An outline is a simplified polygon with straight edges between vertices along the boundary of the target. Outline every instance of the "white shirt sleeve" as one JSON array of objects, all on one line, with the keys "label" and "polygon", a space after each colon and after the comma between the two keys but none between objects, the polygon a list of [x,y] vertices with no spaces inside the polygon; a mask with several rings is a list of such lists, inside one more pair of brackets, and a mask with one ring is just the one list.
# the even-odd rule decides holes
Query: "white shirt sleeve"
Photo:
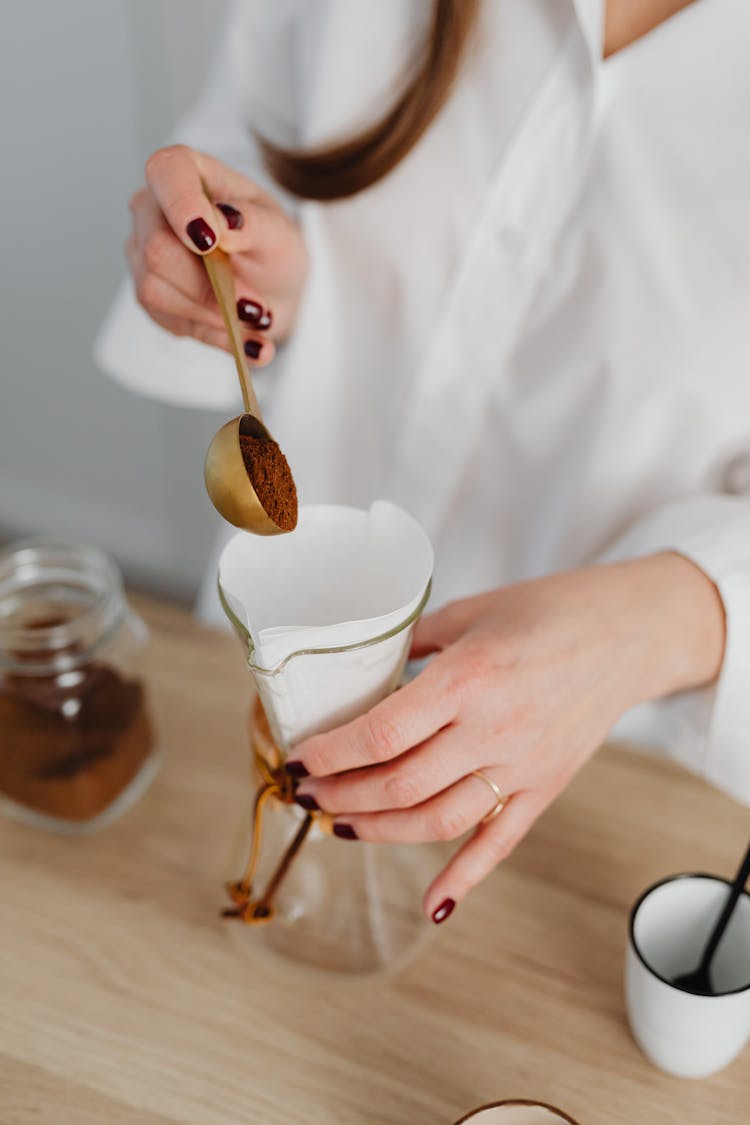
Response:
[{"label": "white shirt sleeve", "polygon": [[[293,47],[292,26],[297,0],[276,0],[272,6],[259,0],[235,0],[222,34],[201,96],[167,141],[183,143],[217,157],[275,193],[290,208],[290,201],[265,173],[254,136],[255,129],[287,143],[294,143],[292,89],[284,74],[290,72],[283,63]],[[104,372],[135,391],[180,405],[232,411],[240,401],[233,361],[228,354],[188,338],[176,338],[158,326],[138,304],[131,281],[126,278],[94,343],[94,360]]]},{"label": "white shirt sleeve", "polygon": [[634,709],[625,716],[614,735],[646,744],[659,744],[681,764],[742,802],[750,805],[750,495],[710,494],[679,499],[648,513],[634,524],[598,558],[597,562],[611,562],[671,550],[691,560],[714,582],[722,598],[726,616],[726,645],[721,672],[716,683],[704,689],[679,693]]}]

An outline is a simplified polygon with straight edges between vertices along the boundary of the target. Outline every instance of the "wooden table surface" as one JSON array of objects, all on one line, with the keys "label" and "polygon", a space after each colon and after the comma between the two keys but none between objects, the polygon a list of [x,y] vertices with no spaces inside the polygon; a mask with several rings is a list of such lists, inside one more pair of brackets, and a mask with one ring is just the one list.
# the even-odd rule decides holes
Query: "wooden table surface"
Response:
[{"label": "wooden table surface", "polygon": [[747,837],[748,812],[670,765],[612,747],[602,751],[505,864],[438,931],[422,956],[395,977],[342,982],[286,976],[239,948],[218,916],[226,867],[246,803],[247,771],[244,718],[251,685],[235,638],[201,628],[179,607],[138,599],[154,631],[147,672],[166,760],[160,775],[143,800],[113,826],[90,838],[57,838],[5,820],[0,826],[0,1119],[1,1125],[245,1125],[449,1125],[474,1106],[505,1097],[534,1097],[557,1104],[586,1125],[739,1125],[750,1120],[750,1049],[722,1074],[696,1083],[670,1078],[653,1069],[633,1044],[625,1022],[622,976],[628,906],[643,888],[664,875],[683,870],[732,872]]}]

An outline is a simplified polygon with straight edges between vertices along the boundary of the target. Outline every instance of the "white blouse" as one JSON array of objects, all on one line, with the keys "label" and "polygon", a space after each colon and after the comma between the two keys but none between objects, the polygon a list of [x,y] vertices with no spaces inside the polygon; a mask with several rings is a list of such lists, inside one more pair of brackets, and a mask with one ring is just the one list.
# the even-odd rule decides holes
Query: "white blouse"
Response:
[{"label": "white blouse", "polygon": [[[750,147],[750,6],[746,0],[701,0],[607,61],[602,61],[603,0],[487,0],[474,46],[446,109],[403,163],[383,181],[348,201],[295,204],[313,263],[295,331],[270,369],[256,377],[268,423],[292,463],[302,502],[368,503],[381,496],[412,510],[426,528],[437,551],[433,604],[563,568],[675,549],[695,561],[719,587],[728,617],[727,647],[719,684],[631,710],[614,733],[659,746],[711,781],[750,804]],[[303,147],[338,137],[381,113],[429,16],[432,0],[246,0],[236,4],[204,95],[177,135],[268,184],[252,140],[252,129]],[[140,391],[184,404],[238,410],[236,379],[227,355],[192,341],[174,339],[150,322],[126,286],[99,338],[96,354],[103,369]]]}]

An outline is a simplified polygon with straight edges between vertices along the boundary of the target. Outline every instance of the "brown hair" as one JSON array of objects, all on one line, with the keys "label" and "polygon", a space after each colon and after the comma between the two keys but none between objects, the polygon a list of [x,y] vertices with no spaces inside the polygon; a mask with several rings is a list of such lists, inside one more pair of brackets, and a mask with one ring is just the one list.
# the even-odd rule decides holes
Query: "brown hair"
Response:
[{"label": "brown hair", "polygon": [[466,43],[476,22],[481,0],[434,0],[431,31],[415,63],[413,75],[393,106],[379,119],[358,135],[331,145],[307,151],[297,151],[279,147],[263,137],[259,141],[268,170],[281,186],[300,197],[319,200],[330,200],[350,196],[374,184],[392,170],[418,142],[448,99],[464,56]]}]

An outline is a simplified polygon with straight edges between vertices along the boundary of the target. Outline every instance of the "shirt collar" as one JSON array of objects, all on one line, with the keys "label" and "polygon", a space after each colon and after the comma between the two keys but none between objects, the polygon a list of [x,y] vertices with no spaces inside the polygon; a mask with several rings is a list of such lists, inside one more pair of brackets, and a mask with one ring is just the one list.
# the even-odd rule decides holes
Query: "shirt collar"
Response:
[{"label": "shirt collar", "polygon": [[597,66],[602,59],[604,30],[605,0],[573,0],[576,15],[591,56],[592,65]]}]

